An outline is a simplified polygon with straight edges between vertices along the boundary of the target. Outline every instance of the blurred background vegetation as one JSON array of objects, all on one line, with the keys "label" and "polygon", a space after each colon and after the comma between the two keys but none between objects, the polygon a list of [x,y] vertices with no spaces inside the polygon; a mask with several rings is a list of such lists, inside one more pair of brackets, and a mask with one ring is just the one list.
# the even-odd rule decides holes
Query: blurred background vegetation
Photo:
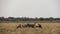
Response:
[{"label": "blurred background vegetation", "polygon": [[22,17],[15,17],[17,18],[13,17],[4,18],[6,17],[0,17],[0,22],[15,22],[26,21],[48,21],[52,22],[55,21],[60,22],[60,18],[55,18],[51,17],[47,18],[39,17],[41,18],[36,17],[34,18]]}]

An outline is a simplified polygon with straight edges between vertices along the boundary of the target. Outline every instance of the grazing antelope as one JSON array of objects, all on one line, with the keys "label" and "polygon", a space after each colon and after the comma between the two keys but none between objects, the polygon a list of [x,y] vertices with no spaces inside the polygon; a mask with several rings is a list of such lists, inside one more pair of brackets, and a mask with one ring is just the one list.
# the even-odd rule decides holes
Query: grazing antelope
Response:
[{"label": "grazing antelope", "polygon": [[28,27],[30,27],[34,28],[34,24],[27,24]]},{"label": "grazing antelope", "polygon": [[17,28],[21,28],[22,26],[20,23],[16,28],[17,30]]},{"label": "grazing antelope", "polygon": [[23,24],[25,25],[20,24],[15,28],[17,29],[18,28],[22,28],[23,27],[24,28],[29,27],[36,28],[37,27],[42,28],[42,26],[40,24],[36,23],[32,24]]},{"label": "grazing antelope", "polygon": [[39,24],[35,22],[34,25],[34,27],[38,27],[41,28],[43,27]]}]

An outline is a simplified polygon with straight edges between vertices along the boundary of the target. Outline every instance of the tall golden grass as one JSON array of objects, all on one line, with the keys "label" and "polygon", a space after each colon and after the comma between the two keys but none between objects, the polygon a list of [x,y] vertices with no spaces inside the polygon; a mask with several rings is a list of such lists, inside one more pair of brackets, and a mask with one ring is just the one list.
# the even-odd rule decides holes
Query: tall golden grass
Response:
[{"label": "tall golden grass", "polygon": [[[42,28],[20,28],[16,29],[16,28],[20,23],[4,23],[0,23],[0,34],[60,34],[60,23],[38,23],[42,25]],[[25,23],[21,23],[22,24],[27,24]]]}]

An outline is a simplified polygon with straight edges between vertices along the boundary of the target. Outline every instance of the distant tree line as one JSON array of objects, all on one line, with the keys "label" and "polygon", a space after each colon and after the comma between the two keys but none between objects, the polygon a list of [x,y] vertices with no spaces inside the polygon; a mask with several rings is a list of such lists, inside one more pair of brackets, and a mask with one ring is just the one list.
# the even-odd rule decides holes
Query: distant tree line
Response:
[{"label": "distant tree line", "polygon": [[60,18],[52,18],[54,17],[45,18],[41,17],[39,18],[35,17],[37,18],[33,18],[21,17],[17,18],[11,17],[6,18],[4,17],[0,17],[0,22],[5,22],[9,21],[13,22],[24,21],[52,21],[50,22],[55,21],[60,21]]}]

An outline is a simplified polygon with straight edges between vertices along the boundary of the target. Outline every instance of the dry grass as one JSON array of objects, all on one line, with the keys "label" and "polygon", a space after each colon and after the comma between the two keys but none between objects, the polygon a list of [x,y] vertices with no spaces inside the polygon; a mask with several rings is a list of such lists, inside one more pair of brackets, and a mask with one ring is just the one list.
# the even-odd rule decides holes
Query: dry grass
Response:
[{"label": "dry grass", "polygon": [[[21,23],[0,23],[0,34],[60,34],[60,23],[39,23],[41,24],[43,28],[20,28],[16,29],[16,27]],[[22,22],[21,24],[23,24]],[[25,24],[26,24],[26,23],[25,22]]]}]

